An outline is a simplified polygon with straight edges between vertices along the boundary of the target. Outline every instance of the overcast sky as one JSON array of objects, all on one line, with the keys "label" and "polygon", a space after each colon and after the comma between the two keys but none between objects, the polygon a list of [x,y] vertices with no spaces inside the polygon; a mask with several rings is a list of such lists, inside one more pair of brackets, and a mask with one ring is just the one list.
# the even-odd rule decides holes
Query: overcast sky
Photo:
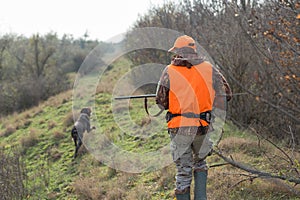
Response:
[{"label": "overcast sky", "polygon": [[65,33],[70,34],[75,38],[81,37],[87,31],[91,39],[97,39],[101,41],[105,41],[119,34],[126,32],[138,17],[139,14],[143,14],[153,5],[163,4],[164,0],[81,0],[0,0],[0,36],[7,33],[14,33],[27,36],[37,33],[43,34],[51,32],[57,32],[60,37]]}]

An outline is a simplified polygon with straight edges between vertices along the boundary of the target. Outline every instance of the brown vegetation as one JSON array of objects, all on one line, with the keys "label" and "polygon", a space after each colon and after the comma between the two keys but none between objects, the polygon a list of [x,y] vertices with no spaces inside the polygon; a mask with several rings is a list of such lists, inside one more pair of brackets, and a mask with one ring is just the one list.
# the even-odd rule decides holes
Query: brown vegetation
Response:
[{"label": "brown vegetation", "polygon": [[23,160],[19,149],[14,147],[8,150],[6,150],[2,148],[0,150],[0,176],[1,188],[0,186],[1,199],[5,200],[14,199],[24,199],[26,196],[27,190],[26,192],[25,184],[24,184],[27,178],[25,172],[26,174],[25,164],[24,160]]},{"label": "brown vegetation", "polygon": [[26,151],[26,149],[35,145],[36,143],[37,145],[38,139],[38,134],[36,130],[35,129],[31,129],[28,134],[27,134],[20,139],[20,143],[24,150]]},{"label": "brown vegetation", "polygon": [[[246,127],[250,124],[264,134],[283,140],[290,145],[292,136],[294,143],[299,144],[299,123],[300,116],[299,107],[299,61],[299,21],[297,17],[300,7],[298,2],[294,0],[280,1],[269,0],[264,2],[252,1],[224,1],[220,0],[212,1],[196,1],[181,1],[177,3],[169,2],[161,6],[151,8],[148,13],[138,19],[135,25],[136,28],[151,27],[160,27],[175,30],[193,37],[208,52],[214,63],[218,66],[230,83],[234,93],[247,93],[240,95],[236,95],[229,104],[228,112],[230,119],[240,126]],[[164,63],[166,59],[161,58],[166,55],[156,51],[146,50],[129,55],[135,65],[141,64],[145,61]]]}]

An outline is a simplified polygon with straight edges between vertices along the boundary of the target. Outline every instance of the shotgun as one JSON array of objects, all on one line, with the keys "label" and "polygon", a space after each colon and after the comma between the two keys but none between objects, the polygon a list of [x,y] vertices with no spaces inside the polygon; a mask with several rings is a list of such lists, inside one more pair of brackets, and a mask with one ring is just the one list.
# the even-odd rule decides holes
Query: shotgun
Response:
[{"label": "shotgun", "polygon": [[[145,95],[141,95],[125,96],[118,96],[113,99],[117,100],[131,99],[142,98],[152,98],[156,97],[156,94],[143,94]],[[249,94],[245,92],[243,93],[237,93],[231,94],[234,96],[244,95]],[[226,96],[226,94],[218,94],[215,96]]]},{"label": "shotgun", "polygon": [[[148,115],[149,116],[156,117],[160,115],[160,114],[165,110],[161,108],[161,109],[157,114],[153,115],[153,116],[149,114],[147,102],[148,102],[148,99],[146,98],[155,98],[156,96],[156,94],[143,94],[145,95],[140,95],[124,96],[118,96],[113,99],[118,100],[133,99],[144,98],[144,106],[145,110]],[[249,94],[247,93],[236,93],[231,95],[235,96]],[[215,96],[226,96],[226,94],[218,94]]]}]

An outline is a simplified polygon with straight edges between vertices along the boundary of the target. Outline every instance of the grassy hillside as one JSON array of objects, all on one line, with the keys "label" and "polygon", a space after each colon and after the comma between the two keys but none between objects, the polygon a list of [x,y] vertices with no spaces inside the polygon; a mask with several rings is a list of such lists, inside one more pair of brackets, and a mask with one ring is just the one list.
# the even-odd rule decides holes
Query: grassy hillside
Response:
[{"label": "grassy hillside", "polygon": [[[80,151],[80,156],[74,162],[72,158],[74,149],[70,134],[73,122],[72,109],[72,90],[53,97],[32,109],[0,119],[0,147],[7,148],[16,145],[21,145],[21,152],[25,159],[26,165],[27,180],[25,184],[28,190],[27,199],[107,199],[111,200],[118,199],[174,199],[174,183],[175,169],[173,164],[154,171],[139,173],[128,173],[116,170],[100,162],[83,147]],[[208,199],[277,199],[298,199],[294,191],[299,190],[299,186],[294,186],[282,181],[271,179],[261,179],[245,180],[248,174],[229,165],[223,165],[217,168],[215,164],[224,163],[218,156],[213,155],[208,158],[209,163],[212,167],[209,172],[208,187]],[[150,152],[156,150],[169,143],[169,139],[166,130],[159,134],[142,137],[138,131],[134,134],[120,136],[121,132],[111,117],[112,112],[111,104],[110,85],[99,85],[98,92],[95,97],[96,101],[94,116],[101,120],[100,127],[102,133],[106,135],[108,139],[124,149],[134,152]],[[281,153],[270,145],[261,145],[255,136],[247,131],[238,129],[229,122],[225,126],[225,134],[219,145],[220,149],[228,155],[241,162],[265,170],[271,171],[282,164],[276,158],[276,163],[266,162],[263,158],[264,154],[271,152],[275,155]],[[130,106],[133,111],[132,120],[142,126],[150,122],[143,110],[143,102],[138,101]],[[119,67],[129,63],[121,59],[106,75],[106,79],[112,82],[118,78],[118,74],[122,74],[126,69]],[[300,160],[300,155],[294,152],[295,160]],[[135,109],[140,111],[134,113]]]}]

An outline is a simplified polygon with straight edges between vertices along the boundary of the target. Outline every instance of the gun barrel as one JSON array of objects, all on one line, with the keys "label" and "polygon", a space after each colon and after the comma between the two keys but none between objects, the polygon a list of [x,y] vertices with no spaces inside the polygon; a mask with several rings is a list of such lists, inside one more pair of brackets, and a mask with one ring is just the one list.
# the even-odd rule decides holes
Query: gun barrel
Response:
[{"label": "gun barrel", "polygon": [[113,99],[117,100],[132,99],[141,98],[145,98],[152,97],[150,98],[156,97],[156,94],[147,94],[145,95],[140,95],[126,96],[118,96]]},{"label": "gun barrel", "polygon": [[[156,97],[156,94],[147,94],[143,95],[139,95],[125,96],[120,96],[114,97],[115,100],[119,100],[130,99],[147,98],[152,98]],[[243,95],[248,93],[234,93],[236,94],[232,94],[235,95]],[[227,94],[218,94],[215,96],[227,96]]]}]

